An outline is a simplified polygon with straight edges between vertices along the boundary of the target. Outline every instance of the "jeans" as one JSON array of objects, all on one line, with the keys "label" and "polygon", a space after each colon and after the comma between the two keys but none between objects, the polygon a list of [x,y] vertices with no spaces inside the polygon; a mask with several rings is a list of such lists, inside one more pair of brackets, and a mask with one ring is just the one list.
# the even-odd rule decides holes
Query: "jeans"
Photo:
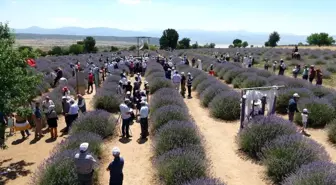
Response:
[{"label": "jeans", "polygon": [[126,136],[130,136],[129,131],[129,126],[131,118],[127,118],[129,119],[122,119],[122,134],[124,137],[126,133]]},{"label": "jeans", "polygon": [[295,112],[288,112],[289,121],[293,122],[294,118],[294,116]]},{"label": "jeans", "polygon": [[79,182],[80,185],[92,185],[93,183],[93,171],[92,173],[86,174],[78,174],[78,178]]},{"label": "jeans", "polygon": [[148,130],[148,118],[142,118],[140,119],[141,131],[141,136],[144,138],[148,136],[149,135]]},{"label": "jeans", "polygon": [[185,84],[182,84],[181,82],[181,94],[184,98],[185,96],[186,89]]},{"label": "jeans", "polygon": [[[93,91],[93,82],[89,82],[88,85],[87,93],[88,91],[88,93],[92,93]],[[91,90],[90,91],[90,89],[91,89]]]}]

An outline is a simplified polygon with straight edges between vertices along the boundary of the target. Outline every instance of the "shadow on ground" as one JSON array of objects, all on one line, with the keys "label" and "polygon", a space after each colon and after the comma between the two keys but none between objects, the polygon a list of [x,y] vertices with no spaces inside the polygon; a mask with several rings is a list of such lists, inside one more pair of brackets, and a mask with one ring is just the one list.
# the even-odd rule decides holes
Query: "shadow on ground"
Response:
[{"label": "shadow on ground", "polygon": [[21,176],[26,176],[33,172],[29,171],[31,170],[24,169],[28,166],[30,166],[34,164],[34,163],[25,162],[24,160],[23,160],[16,162],[11,163],[5,166],[3,166],[3,164],[8,162],[12,160],[13,159],[6,159],[1,161],[0,162],[0,185],[2,185],[6,184],[7,181],[13,180]]}]

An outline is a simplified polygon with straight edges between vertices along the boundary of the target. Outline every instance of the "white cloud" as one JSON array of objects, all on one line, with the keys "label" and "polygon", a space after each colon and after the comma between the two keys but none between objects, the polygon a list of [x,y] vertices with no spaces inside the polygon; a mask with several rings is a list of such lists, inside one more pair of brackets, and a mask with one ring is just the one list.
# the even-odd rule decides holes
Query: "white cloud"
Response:
[{"label": "white cloud", "polygon": [[120,2],[118,3],[130,5],[134,5],[142,3],[148,3],[149,2],[150,4],[151,0],[117,0]]}]

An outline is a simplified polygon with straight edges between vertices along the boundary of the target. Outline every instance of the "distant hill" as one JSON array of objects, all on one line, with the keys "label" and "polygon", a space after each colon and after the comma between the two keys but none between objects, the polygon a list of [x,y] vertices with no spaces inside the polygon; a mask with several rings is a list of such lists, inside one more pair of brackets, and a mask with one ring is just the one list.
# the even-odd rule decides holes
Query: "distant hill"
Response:
[{"label": "distant hill", "polygon": [[[56,38],[62,38],[62,35],[67,35],[63,37],[72,38],[76,37],[81,38],[86,35],[93,36],[99,39],[125,39],[120,41],[128,40],[131,41],[135,41],[133,37],[140,36],[145,36],[154,37],[151,43],[158,44],[158,39],[162,34],[162,30],[154,30],[138,31],[124,30],[113,28],[100,27],[92,28],[68,27],[59,28],[53,29],[47,29],[34,26],[29,28],[23,29],[16,29],[15,32],[18,33],[40,34],[57,35]],[[243,31],[215,31],[193,30],[182,29],[177,31],[179,32],[180,38],[186,37],[191,38],[192,42],[198,41],[199,44],[203,44],[212,42],[221,45],[227,45],[231,44],[234,39],[238,38],[248,42],[251,45],[263,45],[268,39],[270,33],[258,33]],[[279,44],[281,45],[296,44],[300,42],[306,43],[306,35],[299,35],[283,33],[279,33],[281,37]]]}]

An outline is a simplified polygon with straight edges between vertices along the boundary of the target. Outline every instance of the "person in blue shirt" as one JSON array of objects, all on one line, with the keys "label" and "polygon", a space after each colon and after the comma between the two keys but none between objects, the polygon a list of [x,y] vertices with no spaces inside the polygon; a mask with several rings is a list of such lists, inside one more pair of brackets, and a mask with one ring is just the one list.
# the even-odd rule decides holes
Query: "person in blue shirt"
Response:
[{"label": "person in blue shirt", "polygon": [[124,160],[121,156],[120,158],[120,150],[118,147],[114,147],[112,151],[113,157],[114,155],[114,160],[111,162],[106,170],[110,172],[110,180],[109,185],[122,185],[123,183],[123,172],[122,172],[124,165]]},{"label": "person in blue shirt", "polygon": [[288,113],[289,121],[293,122],[294,118],[295,112],[300,112],[297,107],[297,104],[298,100],[300,97],[298,93],[293,94],[293,97],[289,100],[288,109]]},{"label": "person in blue shirt", "polygon": [[37,138],[42,137],[44,136],[42,132],[42,115],[40,107],[40,103],[38,102],[36,102],[36,106],[34,114],[35,116],[35,139],[39,139]]}]

